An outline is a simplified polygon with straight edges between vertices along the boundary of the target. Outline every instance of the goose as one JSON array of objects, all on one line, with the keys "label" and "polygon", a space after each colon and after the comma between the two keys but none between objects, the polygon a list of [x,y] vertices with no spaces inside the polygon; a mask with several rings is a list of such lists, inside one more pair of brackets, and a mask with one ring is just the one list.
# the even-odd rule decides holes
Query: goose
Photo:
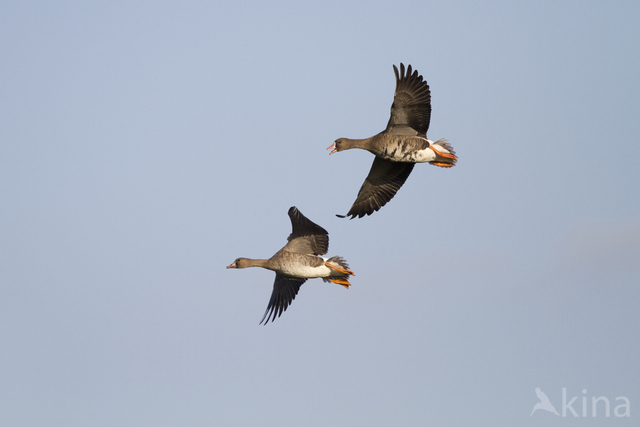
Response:
[{"label": "goose", "polygon": [[328,231],[306,218],[294,205],[288,212],[292,225],[292,233],[287,237],[288,243],[269,259],[260,259],[238,258],[226,268],[236,268],[261,267],[276,272],[273,290],[266,310],[260,323],[267,324],[271,318],[272,322],[284,312],[292,302],[297,294],[301,285],[309,278],[322,278],[325,282],[329,281],[343,286],[348,289],[350,285],[349,276],[354,275],[346,261],[340,255],[329,258],[319,256],[327,253],[329,242]]},{"label": "goose", "polygon": [[430,121],[431,109],[431,99],[429,86],[422,76],[409,65],[406,70],[401,62],[400,70],[393,64],[396,81],[396,88],[389,121],[385,130],[369,138],[363,139],[338,138],[328,149],[332,150],[329,154],[355,148],[367,150],[376,156],[369,173],[360,189],[355,201],[347,214],[337,216],[343,218],[350,216],[354,218],[372,214],[391,200],[409,176],[415,164],[426,162],[436,166],[448,168],[456,165],[457,157],[452,147],[445,138],[433,142],[426,137]]}]

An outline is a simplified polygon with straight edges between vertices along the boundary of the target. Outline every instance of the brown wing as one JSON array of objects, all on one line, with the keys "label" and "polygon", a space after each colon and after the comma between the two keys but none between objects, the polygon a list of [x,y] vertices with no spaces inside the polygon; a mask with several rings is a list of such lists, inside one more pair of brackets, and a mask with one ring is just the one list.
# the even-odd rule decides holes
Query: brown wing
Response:
[{"label": "brown wing", "polygon": [[295,278],[286,276],[276,273],[276,276],[272,294],[267,308],[260,323],[261,325],[264,321],[265,326],[271,319],[272,322],[284,312],[292,302],[297,294],[300,287],[307,279],[301,278]]},{"label": "brown wing", "polygon": [[328,233],[325,229],[309,220],[295,206],[290,208],[288,212],[292,225],[292,232],[288,237],[288,242],[285,248],[289,251],[295,253],[321,255],[326,254],[328,250],[329,240]]},{"label": "brown wing", "polygon": [[396,78],[396,87],[394,99],[391,109],[391,115],[385,132],[397,135],[416,135],[425,136],[429,127],[431,110],[430,97],[430,91],[427,83],[417,71],[412,71],[411,65],[408,66],[405,74],[404,64],[400,63],[400,73],[396,66],[393,66]]},{"label": "brown wing", "polygon": [[[369,173],[359,192],[356,200],[347,214],[352,219],[357,216],[361,218],[366,215],[369,215],[378,210],[394,197],[396,193],[404,183],[410,174],[414,166],[414,163],[402,162],[395,162],[376,157]],[[341,218],[346,216],[337,215]]]}]

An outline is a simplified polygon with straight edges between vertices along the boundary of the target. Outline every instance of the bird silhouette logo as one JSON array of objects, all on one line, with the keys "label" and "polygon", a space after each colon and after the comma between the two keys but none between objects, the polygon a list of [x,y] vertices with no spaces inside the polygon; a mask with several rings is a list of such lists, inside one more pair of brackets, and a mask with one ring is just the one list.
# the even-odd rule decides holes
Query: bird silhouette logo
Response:
[{"label": "bird silhouette logo", "polygon": [[541,409],[547,411],[552,412],[557,415],[559,414],[549,400],[546,394],[538,387],[535,390],[536,395],[540,401],[534,405],[530,418],[536,410]]}]

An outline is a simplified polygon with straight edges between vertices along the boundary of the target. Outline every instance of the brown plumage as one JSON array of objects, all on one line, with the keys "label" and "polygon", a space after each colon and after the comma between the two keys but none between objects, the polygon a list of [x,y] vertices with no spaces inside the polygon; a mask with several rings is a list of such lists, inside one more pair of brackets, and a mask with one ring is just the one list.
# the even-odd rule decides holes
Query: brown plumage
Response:
[{"label": "brown plumage", "polygon": [[280,316],[292,302],[298,292],[301,285],[309,278],[321,277],[325,281],[330,281],[343,286],[348,289],[350,285],[348,279],[350,275],[354,275],[346,261],[337,255],[328,259],[320,256],[328,252],[329,239],[327,231],[307,218],[295,206],[290,208],[288,212],[292,225],[292,232],[288,237],[288,243],[269,259],[260,259],[238,258],[226,268],[237,268],[260,267],[274,271],[276,275],[272,294],[267,308],[260,323],[266,320],[265,324]]},{"label": "brown plumage", "polygon": [[339,138],[327,149],[332,149],[331,154],[349,149],[356,148],[367,150],[376,156],[369,173],[363,184],[353,205],[346,216],[353,218],[372,214],[386,204],[392,198],[407,179],[416,163],[427,162],[440,167],[451,167],[455,165],[457,158],[453,149],[446,140],[431,141],[426,138],[431,115],[430,92],[427,82],[409,65],[405,73],[405,66],[401,63],[399,72],[397,66],[393,66],[396,78],[396,88],[389,121],[385,130],[372,137],[364,139]]}]

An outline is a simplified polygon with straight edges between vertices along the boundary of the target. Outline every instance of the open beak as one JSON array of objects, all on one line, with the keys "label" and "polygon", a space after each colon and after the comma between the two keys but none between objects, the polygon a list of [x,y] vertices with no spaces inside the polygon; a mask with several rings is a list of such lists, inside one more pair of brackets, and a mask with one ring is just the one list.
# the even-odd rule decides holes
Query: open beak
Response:
[{"label": "open beak", "polygon": [[335,143],[331,145],[332,146],[327,147],[327,150],[331,149],[332,151],[329,153],[330,155],[336,152],[337,152],[337,150],[335,146]]}]

